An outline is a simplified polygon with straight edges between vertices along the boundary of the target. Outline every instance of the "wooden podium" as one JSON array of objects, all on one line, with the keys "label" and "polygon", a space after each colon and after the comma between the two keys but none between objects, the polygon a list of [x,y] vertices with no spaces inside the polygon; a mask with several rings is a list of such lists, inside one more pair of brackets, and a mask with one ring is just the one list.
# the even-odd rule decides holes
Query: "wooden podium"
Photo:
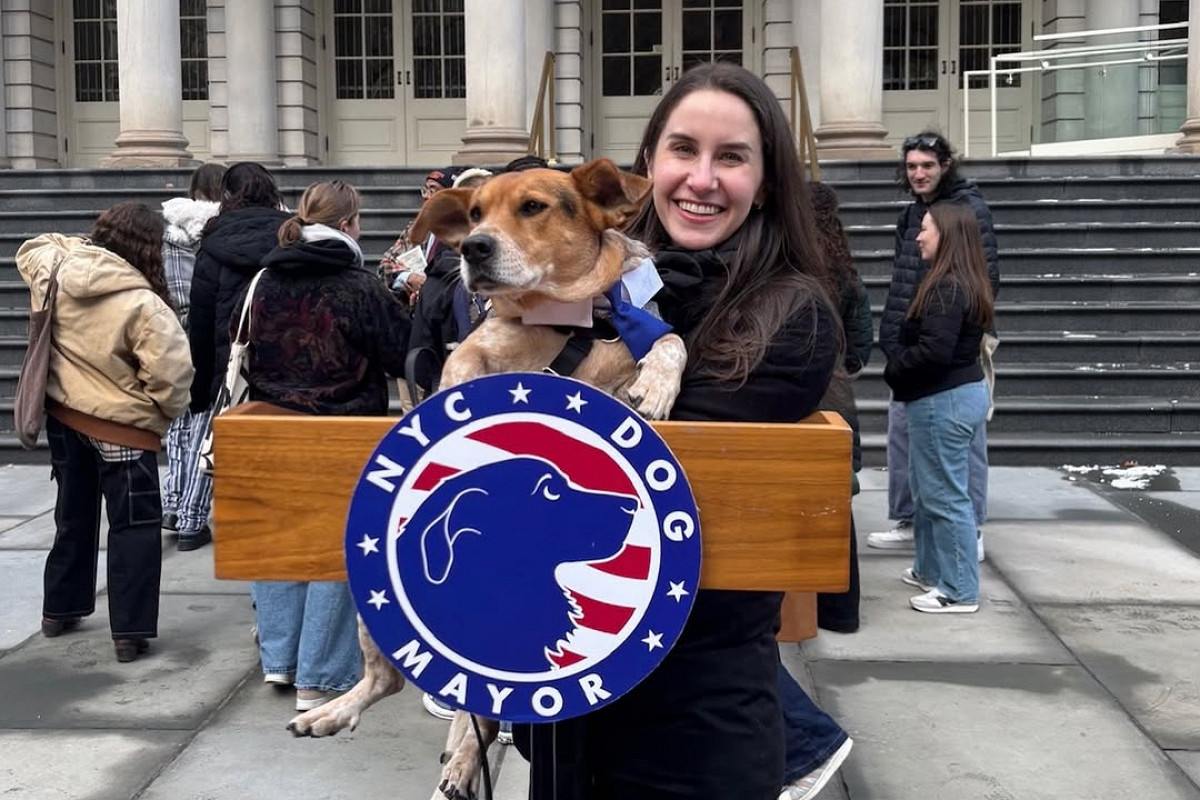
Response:
[{"label": "wooden podium", "polygon": [[[816,635],[814,591],[845,591],[848,581],[852,435],[849,426],[834,412],[819,412],[797,424],[658,422],[653,425],[684,467],[699,507],[703,546],[701,586],[712,589],[787,591],[781,641],[798,641]],[[245,580],[345,580],[344,533],[348,504],[362,470],[378,443],[397,420],[384,417],[322,417],[293,414],[263,403],[247,403],[216,417],[214,502],[215,568],[217,578]]]}]

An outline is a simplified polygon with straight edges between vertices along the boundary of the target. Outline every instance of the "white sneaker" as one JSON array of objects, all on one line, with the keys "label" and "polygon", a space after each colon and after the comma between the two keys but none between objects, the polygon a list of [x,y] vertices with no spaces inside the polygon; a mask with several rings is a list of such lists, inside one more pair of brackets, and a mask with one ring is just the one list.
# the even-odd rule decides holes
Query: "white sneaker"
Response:
[{"label": "white sneaker", "polygon": [[429,693],[423,693],[422,698],[422,703],[426,711],[433,716],[439,719],[446,720],[453,720],[456,712],[453,708],[439,701]]},{"label": "white sneaker", "polygon": [[899,521],[895,527],[889,530],[869,533],[867,539],[867,545],[872,548],[889,550],[910,549],[914,548],[914,536],[911,521]]},{"label": "white sneaker", "polygon": [[283,687],[287,687],[293,685],[294,679],[292,675],[287,673],[265,673],[263,677],[264,683]]},{"label": "white sneaker", "polygon": [[901,575],[901,581],[906,584],[920,589],[924,592],[931,591],[934,587],[920,580],[912,568],[905,568]]},{"label": "white sneaker", "polygon": [[298,689],[296,694],[295,709],[299,712],[305,712],[314,709],[323,705],[333,698],[336,693],[313,689]]},{"label": "white sneaker", "polygon": [[913,609],[926,613],[973,613],[979,610],[978,601],[971,603],[953,601],[940,593],[934,588],[923,594],[910,598],[910,604]]},{"label": "white sneaker", "polygon": [[513,745],[514,741],[512,729],[512,723],[502,721],[497,737],[497,742],[501,745]]},{"label": "white sneaker", "polygon": [[985,560],[985,551],[984,542],[982,536],[982,529],[977,529],[977,548],[978,562],[982,564]]},{"label": "white sneaker", "polygon": [[779,796],[778,800],[811,800],[822,790],[836,773],[851,751],[854,742],[848,736],[844,743],[823,763],[811,772],[794,782],[785,786]]}]

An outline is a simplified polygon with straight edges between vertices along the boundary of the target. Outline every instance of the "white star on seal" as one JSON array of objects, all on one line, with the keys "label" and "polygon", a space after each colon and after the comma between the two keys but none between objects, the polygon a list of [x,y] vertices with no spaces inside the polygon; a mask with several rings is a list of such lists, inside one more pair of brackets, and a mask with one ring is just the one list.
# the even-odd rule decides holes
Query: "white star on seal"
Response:
[{"label": "white star on seal", "polygon": [[661,641],[663,634],[654,632],[648,629],[648,636],[639,641],[648,644],[648,651],[652,652],[656,648],[662,649],[663,646]]},{"label": "white star on seal", "polygon": [[567,410],[571,410],[581,414],[583,406],[587,404],[588,401],[582,399],[581,392],[577,391],[574,395],[569,395],[566,397],[567,401]]},{"label": "white star on seal", "polygon": [[666,595],[675,599],[677,603],[682,601],[683,596],[691,594],[686,590],[684,589],[685,581],[676,582],[668,581],[670,588]]},{"label": "white star on seal", "polygon": [[370,590],[371,597],[366,603],[373,605],[377,611],[380,610],[383,605],[390,603],[385,590]]},{"label": "white star on seal", "polygon": [[362,549],[364,557],[365,556],[371,553],[379,553],[377,546],[379,539],[378,537],[371,537],[367,534],[364,534],[362,540],[356,545]]},{"label": "white star on seal", "polygon": [[513,403],[523,403],[528,404],[528,397],[531,391],[530,389],[525,388],[521,382],[518,383],[515,389],[510,389],[509,391],[513,398]]}]

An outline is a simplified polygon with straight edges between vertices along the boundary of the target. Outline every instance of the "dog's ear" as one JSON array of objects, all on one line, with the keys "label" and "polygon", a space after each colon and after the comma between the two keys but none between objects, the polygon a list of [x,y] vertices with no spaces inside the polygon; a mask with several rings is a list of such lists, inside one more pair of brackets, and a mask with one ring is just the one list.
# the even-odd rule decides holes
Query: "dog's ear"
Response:
[{"label": "dog's ear", "polygon": [[430,232],[443,242],[457,250],[463,239],[468,236],[471,228],[468,212],[474,189],[446,189],[437,192],[423,205],[410,230],[410,239],[414,244],[423,242]]},{"label": "dog's ear", "polygon": [[464,502],[469,509],[472,496],[487,495],[485,490],[473,487],[458,489],[459,482],[451,480],[442,484],[426,501],[436,507],[444,502],[444,508],[421,532],[421,552],[426,580],[435,585],[440,585],[448,579],[453,566],[456,546],[462,534],[483,535],[482,531],[462,521],[470,515],[463,510]]},{"label": "dog's ear", "polygon": [[620,227],[636,213],[649,193],[651,183],[649,179],[622,171],[610,159],[602,158],[584,164],[572,170],[570,174],[579,192],[588,203],[590,216],[597,230]]}]

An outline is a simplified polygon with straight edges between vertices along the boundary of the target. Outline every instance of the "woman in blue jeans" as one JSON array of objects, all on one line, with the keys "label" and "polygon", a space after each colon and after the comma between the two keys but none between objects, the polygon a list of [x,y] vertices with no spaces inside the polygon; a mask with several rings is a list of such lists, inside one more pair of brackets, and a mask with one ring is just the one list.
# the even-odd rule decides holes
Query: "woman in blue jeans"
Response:
[{"label": "woman in blue jeans", "polygon": [[979,578],[975,517],[968,489],[970,442],[985,421],[990,398],[979,361],[981,339],[993,321],[993,295],[977,221],[969,206],[942,201],[931,206],[924,219],[917,241],[922,259],[931,265],[919,284],[900,331],[900,348],[888,361],[884,375],[895,399],[905,403],[909,429],[909,477],[914,503],[915,564],[901,575],[902,581],[925,592],[909,599],[914,610],[929,613],[970,613],[979,610]]}]

